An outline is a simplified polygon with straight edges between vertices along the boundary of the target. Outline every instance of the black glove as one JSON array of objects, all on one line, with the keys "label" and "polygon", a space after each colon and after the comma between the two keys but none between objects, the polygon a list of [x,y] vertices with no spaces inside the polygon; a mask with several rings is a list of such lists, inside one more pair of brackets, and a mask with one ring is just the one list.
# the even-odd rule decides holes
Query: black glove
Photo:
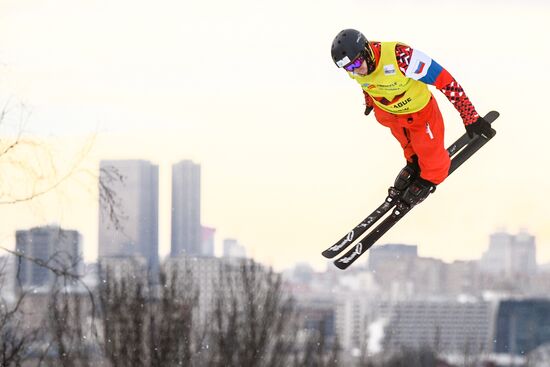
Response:
[{"label": "black glove", "polygon": [[473,138],[475,134],[482,136],[488,139],[492,138],[494,135],[494,130],[492,130],[490,123],[485,120],[480,115],[476,121],[472,123],[465,126],[467,132],[470,138]]},{"label": "black glove", "polygon": [[364,113],[367,117],[369,115],[373,108],[374,107],[366,105],[366,107]]},{"label": "black glove", "polygon": [[411,206],[411,207],[421,203],[428,195],[436,190],[436,185],[431,182],[420,177],[415,178],[403,194],[401,200]]}]

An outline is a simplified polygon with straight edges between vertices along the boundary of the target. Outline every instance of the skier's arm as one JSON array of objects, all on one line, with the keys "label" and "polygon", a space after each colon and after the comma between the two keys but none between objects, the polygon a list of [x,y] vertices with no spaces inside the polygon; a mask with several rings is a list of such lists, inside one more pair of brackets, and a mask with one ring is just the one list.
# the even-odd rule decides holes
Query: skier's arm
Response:
[{"label": "skier's arm", "polygon": [[442,68],[442,69],[439,75],[435,80],[433,85],[444,94],[447,98],[455,107],[466,125],[473,123],[478,119],[479,115],[476,111],[475,108],[464,91],[462,87],[451,75],[448,71]]},{"label": "skier's arm", "polygon": [[364,113],[365,115],[369,115],[373,108],[374,103],[373,102],[372,98],[368,93],[363,90],[363,92],[365,100],[365,109]]},{"label": "skier's arm", "polygon": [[480,116],[459,83],[453,78],[451,74],[434,60],[420,51],[411,48],[405,45],[398,45],[396,48],[396,54],[399,66],[404,75],[408,77],[434,86],[444,94],[457,110],[466,126],[475,123]]}]

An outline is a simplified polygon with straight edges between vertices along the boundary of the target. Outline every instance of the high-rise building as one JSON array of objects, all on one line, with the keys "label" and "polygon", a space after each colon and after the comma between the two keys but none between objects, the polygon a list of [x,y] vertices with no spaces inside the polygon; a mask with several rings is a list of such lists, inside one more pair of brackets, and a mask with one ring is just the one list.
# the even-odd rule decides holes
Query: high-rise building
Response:
[{"label": "high-rise building", "polygon": [[533,275],[537,272],[536,253],[536,248],[535,237],[523,230],[518,233],[515,237],[514,245],[512,255],[512,273],[514,274],[521,273],[529,275]]},{"label": "high-rise building", "polygon": [[533,350],[540,346],[550,343],[550,300],[546,299],[511,299],[500,301],[496,318],[494,352],[499,354],[522,355],[526,355]]},{"label": "high-rise building", "polygon": [[113,172],[122,177],[121,181],[116,180],[108,182],[110,190],[114,193],[117,205],[119,226],[114,225],[109,216],[104,214],[100,208],[99,225],[99,249],[98,254],[99,258],[128,257],[140,256],[145,258],[149,268],[155,270],[158,266],[158,185],[159,179],[158,166],[142,160],[109,160],[100,162],[100,179],[106,182]]},{"label": "high-rise building", "polygon": [[384,245],[376,246],[369,250],[368,268],[374,275],[377,282],[382,288],[387,290],[392,296],[398,298],[407,298],[413,294],[414,290],[414,282],[413,278],[417,258],[418,260],[417,245],[391,244],[386,244]]},{"label": "high-rise building", "polygon": [[208,227],[204,226],[202,226],[202,236],[201,251],[204,256],[214,256],[214,249],[215,245],[214,236],[216,231],[215,228]]},{"label": "high-rise building", "polygon": [[18,259],[17,257],[9,255],[10,256],[0,256],[0,298],[10,302],[12,301],[16,291],[15,286],[15,279],[14,274],[16,274],[15,266]]},{"label": "high-rise building", "polygon": [[384,351],[400,350],[405,347],[416,348],[427,346],[444,354],[476,354],[490,351],[492,347],[491,338],[494,325],[494,308],[491,302],[479,300],[464,302],[452,300],[428,300],[408,301],[396,303],[379,303],[375,312],[380,320],[388,320],[385,328],[384,343]]},{"label": "high-rise building", "polygon": [[413,283],[415,296],[419,296],[437,294],[442,294],[446,289],[446,284],[445,280],[447,265],[442,261],[438,259],[422,257],[419,257],[414,260],[413,267],[410,272],[409,276]]},{"label": "high-rise building", "polygon": [[[193,257],[183,255],[167,259],[165,265],[165,269],[170,282],[173,274],[177,276],[176,281],[181,285],[191,294],[197,290],[201,290],[197,293],[197,306],[199,322],[204,323],[211,323],[212,313],[216,306],[216,302],[220,297],[223,299],[231,294],[238,295],[243,295],[245,291],[242,279],[243,273],[243,266],[249,266],[245,259],[227,259],[212,257]],[[269,271],[259,264],[254,263],[253,268],[260,274]],[[223,279],[232,279],[232,287],[224,286]]]},{"label": "high-rise building", "polygon": [[498,232],[490,235],[489,249],[482,255],[482,258],[480,264],[480,269],[484,272],[494,274],[504,274],[509,267],[511,262],[511,251],[513,236],[504,232]]},{"label": "high-rise building", "polygon": [[201,247],[202,241],[201,218],[201,199],[200,195],[201,177],[201,172],[200,165],[196,164],[189,160],[185,160],[173,165],[172,170],[172,207],[171,230],[171,256],[176,256],[184,254],[190,256],[197,256],[204,255]]},{"label": "high-rise building", "polygon": [[481,270],[487,273],[511,276],[521,274],[531,275],[537,272],[535,237],[523,231],[516,235],[513,235],[502,231],[491,234],[489,247],[487,251],[483,254],[480,265]]},{"label": "high-rise building", "polygon": [[[16,265],[16,281],[23,289],[34,288],[46,288],[50,286],[55,282],[56,274],[48,267],[59,271],[81,276],[83,271],[82,250],[82,242],[80,233],[74,230],[64,230],[57,226],[47,226],[45,227],[37,227],[27,230],[20,230],[16,231],[16,251],[25,256],[17,258]],[[38,261],[48,266],[42,266],[35,261],[28,260],[24,257]]]},{"label": "high-rise building", "polygon": [[362,294],[354,293],[342,298],[336,305],[335,310],[335,330],[339,341],[343,348],[348,352],[355,350],[360,350],[361,347],[365,345],[365,341],[368,336],[368,327],[370,320],[370,311],[372,307],[370,300]]},{"label": "high-rise building", "polygon": [[405,261],[405,262],[413,260],[418,257],[418,249],[416,245],[394,244],[384,244],[386,245],[374,246],[369,252],[368,266],[370,270],[376,271],[380,266],[385,266],[389,263],[401,262]]},{"label": "high-rise building", "polygon": [[465,294],[480,295],[481,293],[481,283],[479,265],[479,261],[469,261],[457,260],[446,266],[445,282],[444,293],[455,295]]}]

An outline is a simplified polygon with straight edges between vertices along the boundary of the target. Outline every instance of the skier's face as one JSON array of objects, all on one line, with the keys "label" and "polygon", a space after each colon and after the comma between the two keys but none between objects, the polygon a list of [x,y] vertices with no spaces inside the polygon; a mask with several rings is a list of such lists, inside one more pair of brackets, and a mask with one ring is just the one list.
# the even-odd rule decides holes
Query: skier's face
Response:
[{"label": "skier's face", "polygon": [[345,66],[344,67],[345,70],[349,72],[352,72],[361,66],[364,61],[364,58],[360,56],[359,56],[352,61],[352,62]]},{"label": "skier's face", "polygon": [[363,60],[362,64],[352,72],[356,73],[354,74],[363,75],[367,75],[369,72],[367,64],[365,60]]},{"label": "skier's face", "polygon": [[352,62],[344,67],[345,70],[352,73],[360,75],[367,75],[369,72],[368,64],[364,56],[359,56]]}]

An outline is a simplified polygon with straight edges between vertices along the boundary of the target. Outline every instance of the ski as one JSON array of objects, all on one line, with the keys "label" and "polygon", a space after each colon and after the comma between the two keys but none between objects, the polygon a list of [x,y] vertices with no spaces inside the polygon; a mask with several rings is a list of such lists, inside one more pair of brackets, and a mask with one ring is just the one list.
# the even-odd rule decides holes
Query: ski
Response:
[{"label": "ski", "polygon": [[[402,194],[393,186],[388,189],[388,195],[381,205],[354,228],[333,245],[322,252],[322,255],[327,258],[333,258],[338,255],[370,228],[396,205],[396,199]],[[478,137],[470,138],[465,132],[463,135],[447,148],[449,156],[452,157],[463,149],[467,145],[473,142]],[[490,111],[484,118],[491,123],[498,118],[499,114],[497,111]],[[450,172],[454,170],[452,165]],[[468,158],[467,156],[463,161]]]},{"label": "ski", "polygon": [[343,270],[348,267],[364,253],[394,225],[413,208],[408,205],[399,201],[390,216],[385,219],[350,250],[336,261],[334,261],[335,266]]},{"label": "ski", "polygon": [[394,207],[397,199],[400,195],[400,191],[391,186],[388,191],[388,195],[383,203],[378,208],[362,221],[353,229],[332,246],[323,251],[322,255],[327,258],[333,258],[341,252],[363,234],[368,229],[389,211]]},{"label": "ski", "polygon": [[[356,240],[394,207],[397,206],[389,217],[385,220],[344,256],[335,262],[336,266],[342,269],[347,268],[352,262],[369,248],[402,217],[411,209],[405,204],[399,203],[400,191],[390,186],[388,195],[383,204],[361,222],[353,229],[332,246],[322,252],[323,257],[332,258],[338,255]],[[447,148],[450,157],[456,156],[451,162],[450,174],[486,143],[489,140],[479,136],[470,137],[465,133]],[[497,119],[500,114],[496,111],[491,111],[483,118],[491,123]],[[367,243],[368,247],[363,248]]]}]

